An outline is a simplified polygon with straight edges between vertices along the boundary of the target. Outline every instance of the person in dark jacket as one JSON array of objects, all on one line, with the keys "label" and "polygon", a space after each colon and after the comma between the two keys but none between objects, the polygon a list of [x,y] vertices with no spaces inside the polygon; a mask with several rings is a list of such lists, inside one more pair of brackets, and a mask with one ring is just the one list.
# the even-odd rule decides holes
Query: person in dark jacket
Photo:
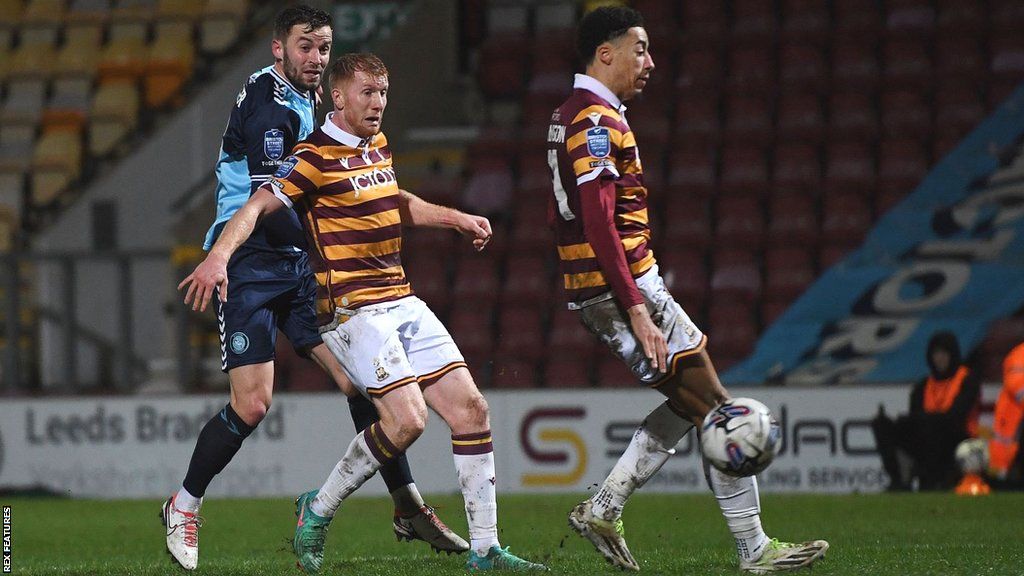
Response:
[{"label": "person in dark jacket", "polygon": [[926,355],[930,375],[913,387],[910,397],[910,412],[893,420],[887,416],[880,405],[878,416],[871,422],[877,446],[884,467],[890,478],[889,490],[911,490],[917,479],[917,488],[923,490],[939,490],[952,488],[960,475],[953,457],[957,446],[961,441],[976,435],[980,408],[980,383],[963,363],[955,334],[943,331],[935,334],[929,342]]}]

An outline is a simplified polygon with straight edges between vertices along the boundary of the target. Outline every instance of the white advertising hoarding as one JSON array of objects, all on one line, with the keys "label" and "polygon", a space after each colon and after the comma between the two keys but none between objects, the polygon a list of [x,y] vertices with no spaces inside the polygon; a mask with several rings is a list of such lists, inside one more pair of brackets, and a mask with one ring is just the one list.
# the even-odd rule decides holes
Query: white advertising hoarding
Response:
[{"label": "white advertising hoarding", "polygon": [[[0,488],[41,487],[73,497],[124,498],[162,498],[180,486],[198,433],[207,420],[221,409],[226,399],[213,396],[184,396],[45,400],[6,400],[0,408]],[[644,416],[662,400],[649,390],[577,390],[486,391],[490,405],[500,492],[584,492],[601,482],[629,441]],[[874,447],[869,422],[883,404],[890,415],[906,411],[909,388],[902,386],[817,389],[735,388],[733,396],[755,396],[770,407],[783,427],[783,441],[778,458],[759,478],[764,491],[871,492],[883,489],[887,481]],[[339,394],[278,394],[268,416],[209,490],[211,496],[291,496],[319,485],[344,452],[354,433],[345,399]],[[423,492],[457,492],[448,428],[432,413],[425,435],[408,451],[414,475]],[[677,453],[647,485],[644,491],[693,492],[706,490],[696,446],[696,434],[689,434],[677,448]],[[385,494],[383,482],[374,478],[359,494]]]}]

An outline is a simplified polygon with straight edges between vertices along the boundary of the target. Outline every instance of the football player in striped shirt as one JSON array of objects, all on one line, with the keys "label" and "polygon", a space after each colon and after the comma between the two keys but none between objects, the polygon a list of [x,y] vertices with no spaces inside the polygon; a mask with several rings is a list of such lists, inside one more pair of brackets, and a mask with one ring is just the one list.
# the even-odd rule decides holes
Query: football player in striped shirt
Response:
[{"label": "football player in striped shirt", "polygon": [[[313,357],[350,396],[349,405],[357,429],[362,430],[380,419],[373,405],[353,389],[318,333],[315,307],[316,283],[305,252],[306,240],[301,223],[292,211],[284,211],[264,220],[230,262],[226,274],[231,283],[232,299],[216,302],[222,348],[222,369],[228,373],[232,400],[204,426],[199,435],[182,487],[165,502],[160,514],[166,529],[166,544],[172,558],[187,570],[195,569],[198,559],[199,508],[208,485],[227,465],[270,408],[274,377],[274,350],[277,331],[281,330],[300,354]],[[254,190],[271,179],[295,144],[313,132],[318,88],[330,54],[332,35],[330,15],[305,5],[282,9],[276,20],[272,48],[276,63],[252,74],[238,95],[227,125],[217,166],[217,217],[206,238],[205,247],[209,251],[234,213],[248,200]],[[445,526],[419,495],[404,457],[394,459],[380,471],[396,505],[392,528],[399,538],[425,540],[434,548],[463,553],[469,545]]]},{"label": "football player in striped shirt", "polygon": [[521,559],[499,545],[495,488],[496,475],[487,403],[476,387],[460,351],[439,319],[412,291],[401,264],[401,225],[452,228],[471,238],[476,248],[482,250],[492,235],[488,219],[431,204],[399,188],[387,139],[380,131],[388,94],[388,71],[378,57],[368,54],[344,54],[331,67],[330,84],[334,113],[287,157],[271,182],[262,186],[230,220],[206,260],[182,283],[190,285],[185,299],[207,302],[218,287],[224,288],[225,266],[232,253],[250,236],[259,218],[291,206],[304,216],[305,226],[321,264],[316,276],[334,320],[320,329],[324,340],[358,390],[372,399],[382,418],[355,438],[322,487],[299,496],[294,547],[301,567],[310,574],[321,570],[325,532],[343,500],[365,482],[383,464],[402,454],[422,433],[430,405],[451,427],[454,461],[464,499],[471,541],[467,569],[545,570],[545,566]]},{"label": "football player in striped shirt", "polygon": [[[650,246],[648,198],[638,146],[627,120],[625,102],[641,93],[655,67],[640,13],[626,7],[604,7],[588,13],[578,25],[577,49],[587,72],[576,76],[572,95],[553,113],[549,129],[547,157],[552,174],[551,214],[569,308],[578,311],[581,322],[630,368],[637,381],[664,394],[669,399],[648,415],[597,494],[572,509],[569,523],[612,563],[623,569],[640,570],[623,537],[621,514],[627,498],[663,466],[679,441],[716,405],[728,398],[705,349],[706,338],[666,289]],[[741,568],[755,574],[807,566],[822,555],[829,545],[822,540],[792,545],[767,538],[761,527],[757,485],[755,477],[734,478],[706,465],[709,482],[736,542]]]}]

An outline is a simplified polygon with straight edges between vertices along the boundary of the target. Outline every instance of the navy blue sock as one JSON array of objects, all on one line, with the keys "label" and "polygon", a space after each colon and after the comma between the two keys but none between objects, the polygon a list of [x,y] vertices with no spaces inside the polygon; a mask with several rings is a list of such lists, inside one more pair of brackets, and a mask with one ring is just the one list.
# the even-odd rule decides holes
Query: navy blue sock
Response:
[{"label": "navy blue sock", "polygon": [[199,435],[196,444],[183,485],[187,492],[196,497],[202,497],[213,478],[223,470],[240,448],[244,440],[256,428],[245,423],[228,404],[204,426]]},{"label": "navy blue sock", "polygon": [[[390,492],[414,482],[406,456],[404,452],[382,465],[379,472]],[[378,412],[372,402],[361,395],[357,395],[348,399],[351,416],[357,430],[361,432],[380,419]]]}]

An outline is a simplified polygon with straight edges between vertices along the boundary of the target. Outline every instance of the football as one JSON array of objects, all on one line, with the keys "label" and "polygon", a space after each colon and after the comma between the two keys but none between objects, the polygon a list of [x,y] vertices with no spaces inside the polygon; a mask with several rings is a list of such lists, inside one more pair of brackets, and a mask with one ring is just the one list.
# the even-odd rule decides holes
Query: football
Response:
[{"label": "football", "polygon": [[781,435],[781,429],[768,408],[759,401],[749,398],[733,398],[713,408],[704,419],[701,432],[701,447],[705,459],[716,468],[726,474],[737,477],[751,476],[760,473],[772,462],[776,453]]},{"label": "football", "polygon": [[957,447],[955,453],[955,459],[960,469],[963,473],[980,473],[987,467],[988,461],[988,442],[982,439],[972,438],[962,441]]}]

